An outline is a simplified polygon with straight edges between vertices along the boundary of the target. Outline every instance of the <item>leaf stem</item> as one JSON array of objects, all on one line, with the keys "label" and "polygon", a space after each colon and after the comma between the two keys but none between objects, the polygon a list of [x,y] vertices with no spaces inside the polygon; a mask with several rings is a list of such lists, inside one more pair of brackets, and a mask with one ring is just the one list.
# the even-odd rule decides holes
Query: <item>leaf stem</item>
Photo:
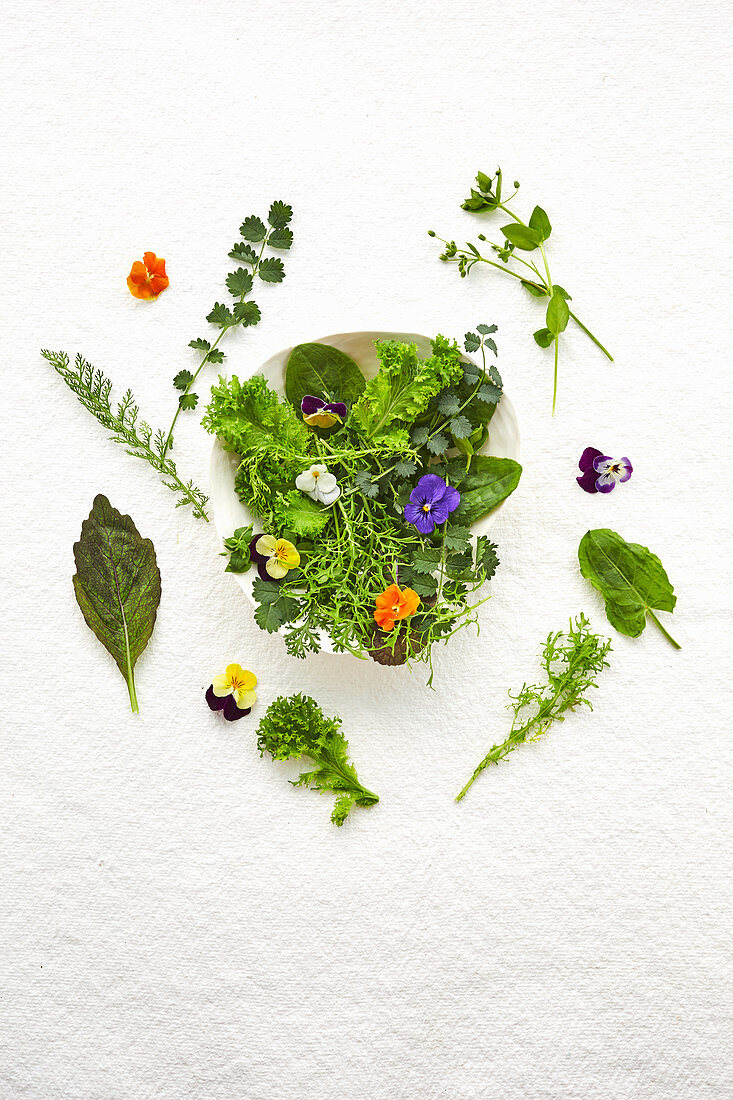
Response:
[{"label": "leaf stem", "polygon": [[553,389],[552,412],[553,417],[555,415],[558,381],[558,364],[559,342],[559,337],[555,335],[554,342],[554,380]]},{"label": "leaf stem", "polygon": [[134,672],[131,668],[127,680],[131,709],[133,713],[139,713],[139,709],[134,680]]},{"label": "leaf stem", "polygon": [[651,608],[647,607],[647,612],[656,625],[662,633],[672,645],[675,649],[679,650],[682,648],[680,644],[676,642],[665,628]]},{"label": "leaf stem", "polygon": [[612,362],[614,362],[613,356],[610,353],[586,326],[579,319],[571,309],[569,312],[570,316],[581,330],[585,332],[592,341],[604,354]]}]

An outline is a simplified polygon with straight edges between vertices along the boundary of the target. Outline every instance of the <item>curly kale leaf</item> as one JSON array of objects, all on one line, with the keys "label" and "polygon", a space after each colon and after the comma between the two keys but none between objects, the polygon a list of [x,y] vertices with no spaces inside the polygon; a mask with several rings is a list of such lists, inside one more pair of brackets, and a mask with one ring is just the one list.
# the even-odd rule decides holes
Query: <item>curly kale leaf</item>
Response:
[{"label": "curly kale leaf", "polygon": [[226,448],[243,456],[244,460],[236,475],[236,488],[242,500],[258,515],[272,522],[283,491],[291,489],[307,458],[311,434],[290,405],[279,400],[262,375],[256,375],[241,384],[236,376],[229,381],[223,378],[212,389],[212,398],[202,422],[207,430],[217,435]]},{"label": "curly kale leaf", "polygon": [[370,439],[388,435],[396,427],[399,431],[402,424],[411,424],[427,407],[432,398],[462,374],[460,348],[439,335],[432,344],[432,355],[424,360],[419,360],[416,346],[392,341],[378,341],[376,345],[380,366],[377,375],[369,381],[361,398],[352,410],[351,416],[354,426]]},{"label": "curly kale leaf", "polygon": [[324,793],[335,793],[337,797],[331,816],[332,822],[340,827],[354,806],[369,807],[379,802],[378,796],[361,785],[355,769],[348,756],[348,743],[341,730],[341,718],[327,718],[313,698],[299,694],[289,697],[279,697],[269,707],[261,721],[257,731],[260,756],[267,752],[276,760],[310,758],[315,768],[301,773],[297,780],[291,781],[293,786],[306,786]]}]

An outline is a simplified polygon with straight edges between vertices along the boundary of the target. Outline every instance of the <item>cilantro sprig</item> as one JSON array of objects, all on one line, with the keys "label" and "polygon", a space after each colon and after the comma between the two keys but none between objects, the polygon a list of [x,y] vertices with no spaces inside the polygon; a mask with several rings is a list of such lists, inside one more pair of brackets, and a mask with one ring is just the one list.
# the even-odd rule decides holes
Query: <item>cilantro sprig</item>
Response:
[{"label": "cilantro sprig", "polygon": [[[506,201],[502,197],[502,173],[499,167],[494,177],[478,171],[475,187],[462,205],[463,209],[476,214],[492,213],[500,210],[512,220],[502,227],[503,243],[489,242],[483,233],[478,234],[478,241],[488,243],[490,249],[500,262],[483,255],[478,246],[470,242],[458,247],[455,241],[441,238],[431,229],[428,233],[442,242],[444,249],[440,256],[441,261],[457,264],[460,276],[466,278],[477,263],[486,264],[518,280],[532,297],[548,299],[545,326],[533,332],[534,340],[541,348],[554,348],[554,373],[552,411],[554,416],[557,399],[559,348],[560,338],[571,320],[586,334],[612,363],[614,358],[570,308],[571,295],[552,279],[545,245],[552,232],[550,220],[542,207],[535,206],[527,223],[506,205],[518,194],[520,183],[514,180],[514,192]],[[529,256],[525,257],[519,253],[529,254],[538,250],[542,262],[535,263]]]},{"label": "cilantro sprig", "polygon": [[213,342],[199,336],[189,342],[189,348],[202,353],[196,371],[181,370],[173,379],[173,386],[180,391],[178,406],[165,439],[163,458],[173,445],[173,434],[180,412],[195,409],[198,403],[198,394],[191,389],[207,364],[222,364],[226,355],[218,345],[225,334],[232,329],[256,326],[262,318],[258,304],[249,298],[257,279],[266,283],[279,283],[286,277],[282,260],[275,256],[265,256],[265,248],[283,251],[291,248],[293,233],[288,227],[293,215],[292,208],[284,202],[277,200],[270,205],[266,223],[255,214],[245,218],[240,228],[241,241],[235,242],[228,255],[240,265],[226,277],[226,286],[234,303],[216,302],[205,319],[220,330]]}]

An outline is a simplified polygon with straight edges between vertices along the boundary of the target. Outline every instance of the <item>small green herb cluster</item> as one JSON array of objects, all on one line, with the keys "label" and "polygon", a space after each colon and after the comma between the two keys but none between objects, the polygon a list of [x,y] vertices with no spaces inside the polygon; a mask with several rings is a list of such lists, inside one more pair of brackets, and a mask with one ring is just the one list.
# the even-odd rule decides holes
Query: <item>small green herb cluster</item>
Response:
[{"label": "small green herb cluster", "polygon": [[[376,342],[381,369],[367,383],[355,361],[327,345],[299,345],[290,356],[286,378],[287,402],[280,401],[261,375],[244,382],[220,379],[202,423],[243,459],[234,482],[241,499],[260,520],[263,532],[296,542],[301,565],[278,584],[258,579],[253,588],[258,626],[273,633],[284,626],[287,650],[296,658],[318,651],[326,634],[336,649],[395,665],[414,658],[430,662],[432,645],[477,619],[474,595],[499,565],[493,544],[481,537],[474,547],[469,527],[507,497],[518,483],[522,468],[513,460],[474,454],[487,438],[489,422],[503,391],[497,368],[466,361],[456,344],[438,336],[427,359],[420,359],[415,346],[392,341]],[[420,475],[430,471],[458,488],[462,502],[445,524],[426,537],[404,519],[404,507]],[[410,587],[422,598],[417,612],[385,632],[374,621],[375,598],[392,584]],[[321,463],[336,476],[342,495],[327,509],[294,487],[296,478],[313,463]],[[348,404],[346,420],[325,429],[307,427],[299,408],[305,395]],[[480,336],[469,334],[473,347],[494,351],[491,326],[480,326]],[[244,538],[231,543],[237,562],[241,564]]]},{"label": "small green herb cluster", "polygon": [[503,742],[494,745],[474,771],[470,779],[456,797],[456,801],[460,801],[483,770],[491,764],[497,764],[527,740],[536,740],[548,731],[555,721],[564,721],[564,712],[582,706],[593,709],[587,693],[597,686],[596,677],[608,664],[606,658],[611,649],[611,642],[593,633],[585,616],[580,614],[574,624],[571,619],[567,632],[559,631],[548,636],[543,648],[542,665],[547,682],[533,685],[524,684],[516,694],[509,693],[512,701],[508,708],[514,711],[514,718],[510,734]]},{"label": "small green herb cluster", "polygon": [[355,769],[348,756],[348,743],[341,730],[342,723],[339,717],[327,718],[312,697],[297,694],[288,698],[280,696],[269,706],[258,727],[258,746],[261,757],[266,751],[276,760],[309,758],[315,766],[312,770],[301,773],[298,779],[290,782],[295,786],[302,786],[337,796],[330,820],[340,828],[354,806],[371,807],[379,801],[378,796],[361,785]]},{"label": "small green herb cluster", "polygon": [[[456,263],[461,277],[467,277],[477,263],[487,264],[519,280],[532,297],[548,298],[545,326],[534,332],[535,342],[542,348],[554,347],[554,377],[552,411],[554,416],[557,397],[559,341],[570,320],[584,331],[609,360],[613,361],[612,356],[569,307],[570,294],[552,279],[545,245],[553,230],[547,214],[540,206],[535,206],[529,219],[526,223],[506,205],[519,191],[519,181],[514,181],[514,193],[507,199],[502,198],[502,171],[498,168],[494,178],[478,171],[476,185],[462,205],[463,209],[476,214],[492,213],[499,210],[513,220],[501,227],[503,243],[488,242],[485,234],[478,234],[478,241],[488,243],[490,249],[500,262],[484,256],[478,246],[470,242],[460,247],[454,241],[438,237],[445,247],[440,257],[442,261]],[[541,265],[518,254],[537,251],[541,254]],[[437,237],[431,229],[428,235]]]}]

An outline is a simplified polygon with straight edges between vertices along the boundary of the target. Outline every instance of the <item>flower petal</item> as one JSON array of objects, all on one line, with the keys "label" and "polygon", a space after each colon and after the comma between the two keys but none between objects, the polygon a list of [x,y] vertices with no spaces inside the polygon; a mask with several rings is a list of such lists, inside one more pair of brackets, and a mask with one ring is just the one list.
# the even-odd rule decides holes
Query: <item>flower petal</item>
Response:
[{"label": "flower petal", "polygon": [[400,619],[413,615],[417,609],[421,601],[419,595],[413,590],[409,588],[405,588],[402,592],[401,605],[397,617]]},{"label": "flower petal", "polygon": [[225,671],[227,677],[233,682],[235,678],[239,679],[243,672],[241,665],[238,663],[232,663],[227,665]]},{"label": "flower petal", "polygon": [[433,532],[435,528],[435,522],[431,513],[427,513],[420,509],[414,522],[414,525],[421,534],[429,534]]},{"label": "flower petal", "polygon": [[229,695],[233,689],[229,677],[225,674],[219,674],[213,678],[212,685],[213,694],[219,697],[223,697]]},{"label": "flower petal", "polygon": [[341,496],[341,488],[337,484],[334,489],[326,493],[319,491],[318,496],[315,498],[325,505],[329,506],[334,503]]},{"label": "flower petal", "polygon": [[411,496],[411,500],[404,506],[404,514],[407,522],[416,525],[418,517],[425,514],[419,502],[412,501],[412,493]]},{"label": "flower petal", "polygon": [[378,609],[384,609],[391,608],[398,603],[401,597],[401,590],[397,584],[393,584],[386,589],[381,594],[376,597],[375,602]]},{"label": "flower petal", "polygon": [[278,559],[286,568],[286,570],[294,568],[300,564],[300,554],[294,545],[287,540],[282,539],[277,542]]},{"label": "flower petal", "polygon": [[266,570],[269,559],[264,559],[257,563],[257,570],[261,579],[272,583],[276,583],[275,578],[271,577]]},{"label": "flower petal", "polygon": [[598,476],[596,483],[596,490],[600,493],[610,493],[615,488],[616,480],[615,476],[612,474],[603,474]]},{"label": "flower petal", "polygon": [[318,475],[317,484],[319,492],[326,493],[330,492],[337,486],[337,480],[335,476],[327,470],[325,470]]},{"label": "flower petal", "polygon": [[345,418],[347,414],[347,405],[341,402],[334,402],[326,405],[324,410],[331,413],[341,420]]},{"label": "flower petal", "polygon": [[393,630],[395,621],[393,614],[388,610],[381,610],[377,609],[374,613],[374,619],[382,631],[387,632]]},{"label": "flower petal", "polygon": [[442,478],[435,474],[427,474],[420,477],[417,487],[423,494],[427,500],[432,500],[443,495],[446,487],[446,483]]},{"label": "flower petal", "polygon": [[604,473],[609,465],[613,463],[613,456],[599,455],[593,460],[593,469],[598,473]]},{"label": "flower petal", "polygon": [[301,412],[305,415],[311,415],[324,408],[325,402],[321,399],[311,395],[307,395],[303,397],[301,404]]},{"label": "flower petal", "polygon": [[587,468],[582,475],[576,478],[577,482],[584,491],[588,493],[596,493],[597,491],[596,484],[598,476],[592,468]]},{"label": "flower petal", "polygon": [[593,447],[586,447],[582,453],[578,465],[579,469],[583,472],[592,469],[594,460],[602,455],[602,452]]},{"label": "flower petal", "polygon": [[295,481],[296,488],[304,492],[309,493],[313,491],[316,484],[316,480],[311,473],[309,469],[298,475]]},{"label": "flower petal", "polygon": [[228,721],[235,721],[249,714],[251,708],[247,709],[242,709],[238,707],[233,696],[229,696],[223,709],[224,718]]},{"label": "flower petal", "polygon": [[255,690],[257,683],[257,676],[249,670],[242,670],[239,680],[239,690]]},{"label": "flower petal", "polygon": [[266,555],[260,554],[256,548],[256,544],[263,535],[255,534],[249,544],[250,559],[254,562],[264,562],[266,559]]},{"label": "flower petal", "polygon": [[434,525],[440,525],[446,522],[451,510],[444,499],[437,499],[431,506],[429,515],[432,520]]},{"label": "flower petal", "polygon": [[240,710],[249,709],[253,706],[256,701],[257,696],[255,691],[251,689],[241,689],[234,692],[233,696]]},{"label": "flower petal", "polygon": [[461,499],[459,491],[453,486],[447,484],[442,500],[447,507],[449,512],[454,511],[458,506]]},{"label": "flower petal", "polygon": [[621,468],[621,472],[618,479],[620,483],[624,483],[629,480],[633,472],[633,468],[628,458],[624,457],[619,460],[619,465]]},{"label": "flower petal", "polygon": [[221,710],[226,704],[227,699],[231,696],[228,695],[224,696],[217,696],[215,693],[212,684],[207,690],[205,694],[206,701],[211,710],[216,711]]},{"label": "flower petal", "polygon": [[262,535],[257,541],[255,546],[257,553],[262,555],[266,558],[269,558],[276,552],[278,541],[273,535]]},{"label": "flower petal", "polygon": [[288,567],[275,558],[270,558],[266,563],[264,567],[269,576],[275,579],[281,579],[287,575]]}]

